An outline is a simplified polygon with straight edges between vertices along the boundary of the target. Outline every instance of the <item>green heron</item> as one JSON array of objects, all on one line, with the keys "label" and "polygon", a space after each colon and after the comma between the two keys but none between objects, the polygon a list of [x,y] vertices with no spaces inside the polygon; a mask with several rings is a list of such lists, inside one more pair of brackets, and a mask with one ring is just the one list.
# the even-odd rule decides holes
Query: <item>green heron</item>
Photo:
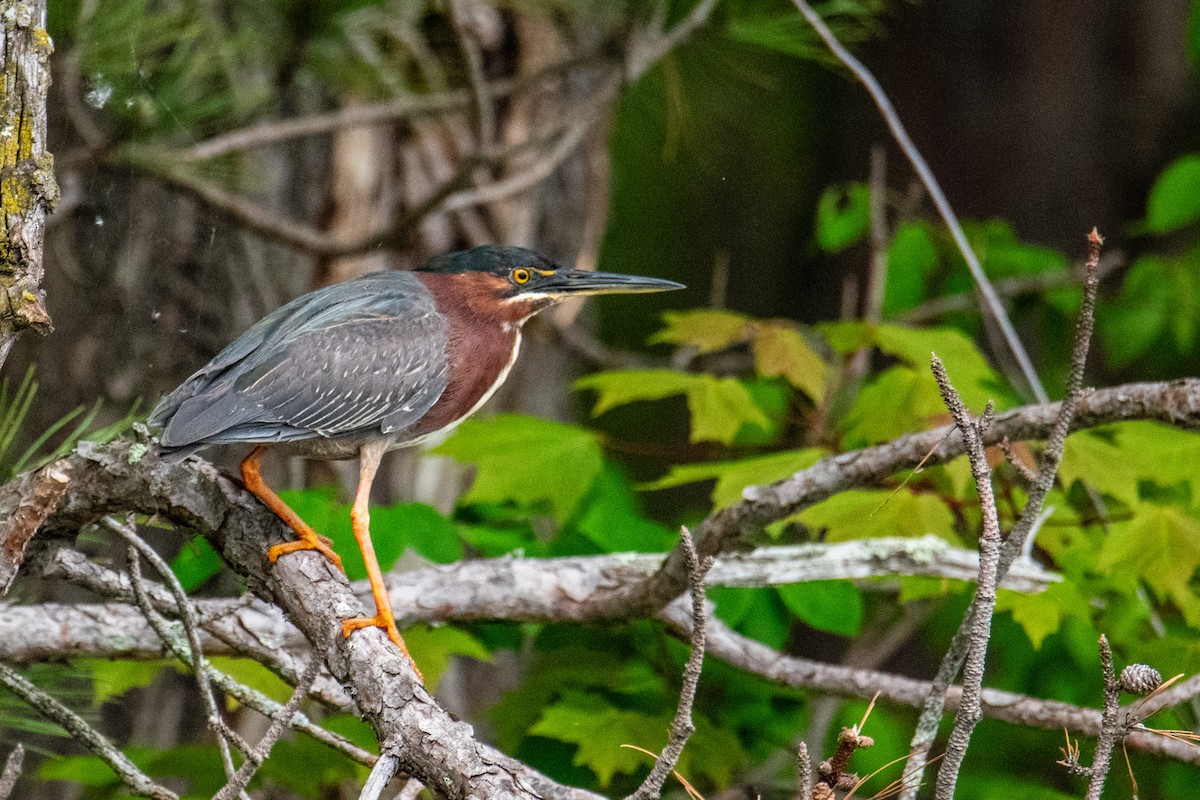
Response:
[{"label": "green heron", "polygon": [[683,288],[679,283],[658,279],[564,268],[535,252],[517,247],[486,246],[440,256],[418,271],[375,272],[301,296],[262,319],[160,402],[149,422],[162,427],[161,448],[166,456],[180,459],[210,445],[242,443],[255,445],[240,465],[245,486],[292,529],[299,539],[267,549],[270,563],[287,553],[316,549],[342,569],[328,538],[318,535],[267,486],[260,473],[260,458],[270,445],[291,454],[326,459],[360,458],[359,482],[351,512],[352,529],[365,563],[377,610],[375,617],[346,619],[341,626],[344,637],[363,627],[379,627],[408,656],[399,634],[369,534],[369,492],[382,455],[388,450],[413,445],[449,430],[480,408],[505,380],[519,352],[522,324],[538,311],[573,295],[655,292]]}]

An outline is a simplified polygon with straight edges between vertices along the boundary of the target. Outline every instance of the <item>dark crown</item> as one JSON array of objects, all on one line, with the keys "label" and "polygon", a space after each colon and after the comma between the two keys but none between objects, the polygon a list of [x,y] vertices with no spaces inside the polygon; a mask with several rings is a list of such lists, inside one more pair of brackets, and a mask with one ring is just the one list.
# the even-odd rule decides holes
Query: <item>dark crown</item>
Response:
[{"label": "dark crown", "polygon": [[559,269],[559,265],[542,255],[532,250],[520,247],[493,245],[485,245],[467,250],[447,253],[437,256],[417,271],[443,273],[485,272],[505,276],[518,267],[530,267],[550,271]]}]

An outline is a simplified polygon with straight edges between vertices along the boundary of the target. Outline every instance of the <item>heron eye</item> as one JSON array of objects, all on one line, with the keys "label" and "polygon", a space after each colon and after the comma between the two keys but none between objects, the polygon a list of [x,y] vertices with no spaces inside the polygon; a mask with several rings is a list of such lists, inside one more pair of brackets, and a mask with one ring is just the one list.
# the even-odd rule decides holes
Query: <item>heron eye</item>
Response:
[{"label": "heron eye", "polygon": [[512,279],[518,284],[524,284],[528,282],[531,276],[529,271],[523,268],[519,268],[512,271]]}]

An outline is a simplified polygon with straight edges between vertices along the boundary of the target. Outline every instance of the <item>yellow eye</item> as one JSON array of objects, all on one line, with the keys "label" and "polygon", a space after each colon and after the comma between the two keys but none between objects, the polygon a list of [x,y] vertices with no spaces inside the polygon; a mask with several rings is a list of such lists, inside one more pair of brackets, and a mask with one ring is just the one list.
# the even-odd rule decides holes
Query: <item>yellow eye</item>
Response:
[{"label": "yellow eye", "polygon": [[528,282],[531,276],[529,270],[522,268],[514,269],[511,275],[513,281],[518,284],[524,284]]}]

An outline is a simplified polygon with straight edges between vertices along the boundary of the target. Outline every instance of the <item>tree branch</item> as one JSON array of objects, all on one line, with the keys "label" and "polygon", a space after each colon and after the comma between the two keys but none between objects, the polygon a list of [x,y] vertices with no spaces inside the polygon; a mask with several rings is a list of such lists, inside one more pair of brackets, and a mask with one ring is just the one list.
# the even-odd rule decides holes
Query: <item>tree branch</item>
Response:
[{"label": "tree branch", "polygon": [[692,709],[704,659],[705,647],[706,615],[704,585],[705,574],[714,566],[712,557],[701,560],[696,552],[690,532],[683,527],[681,536],[689,568],[689,592],[691,607],[690,655],[684,671],[682,688],[675,716],[672,723],[668,742],[657,759],[650,773],[634,793],[625,800],[652,800],[660,796],[664,782],[674,769],[686,743],[695,730],[692,718]]},{"label": "tree branch", "polygon": [[178,800],[178,795],[155,783],[143,773],[121,752],[77,714],[37,687],[7,665],[0,662],[0,683],[33,708],[64,729],[75,739],[90,750],[116,773],[133,794],[155,800]]},{"label": "tree branch", "polygon": [[[786,655],[768,646],[735,632],[715,616],[708,620],[707,655],[784,686],[868,699],[878,693],[880,698],[919,709],[925,701],[931,688],[931,682],[874,670],[854,668]],[[1102,723],[1101,713],[1096,710],[994,689],[984,689],[980,697],[984,716],[1016,725],[1049,730],[1070,729],[1091,736],[1098,736]],[[1135,749],[1200,766],[1200,748],[1154,733],[1143,727],[1134,727],[1125,742]],[[682,639],[690,635],[690,610],[682,599],[667,606],[658,616]],[[1172,694],[1166,705],[1155,705],[1154,712],[1186,702],[1200,694],[1200,675],[1171,688]],[[962,693],[961,687],[949,686],[944,695],[945,706],[951,710],[957,709]]]},{"label": "tree branch", "polygon": [[[943,464],[965,453],[961,438],[950,425],[928,431],[902,436],[886,444],[833,455],[772,485],[747,487],[740,502],[714,512],[694,529],[700,555],[715,555],[735,549],[745,533],[798,512],[847,489],[874,484],[901,470],[920,464]],[[1122,421],[1153,420],[1188,429],[1200,429],[1200,379],[1184,379],[1172,382],[1132,384],[1081,393],[1070,420],[1069,431]],[[591,599],[595,615],[616,617],[651,613],[680,595],[686,588],[686,572],[681,552],[677,547],[654,576],[638,583],[614,587]],[[1061,403],[1026,406],[997,415],[986,433],[985,442],[990,447],[1007,438],[1012,441],[1046,438],[1050,434],[1062,409]]]}]

